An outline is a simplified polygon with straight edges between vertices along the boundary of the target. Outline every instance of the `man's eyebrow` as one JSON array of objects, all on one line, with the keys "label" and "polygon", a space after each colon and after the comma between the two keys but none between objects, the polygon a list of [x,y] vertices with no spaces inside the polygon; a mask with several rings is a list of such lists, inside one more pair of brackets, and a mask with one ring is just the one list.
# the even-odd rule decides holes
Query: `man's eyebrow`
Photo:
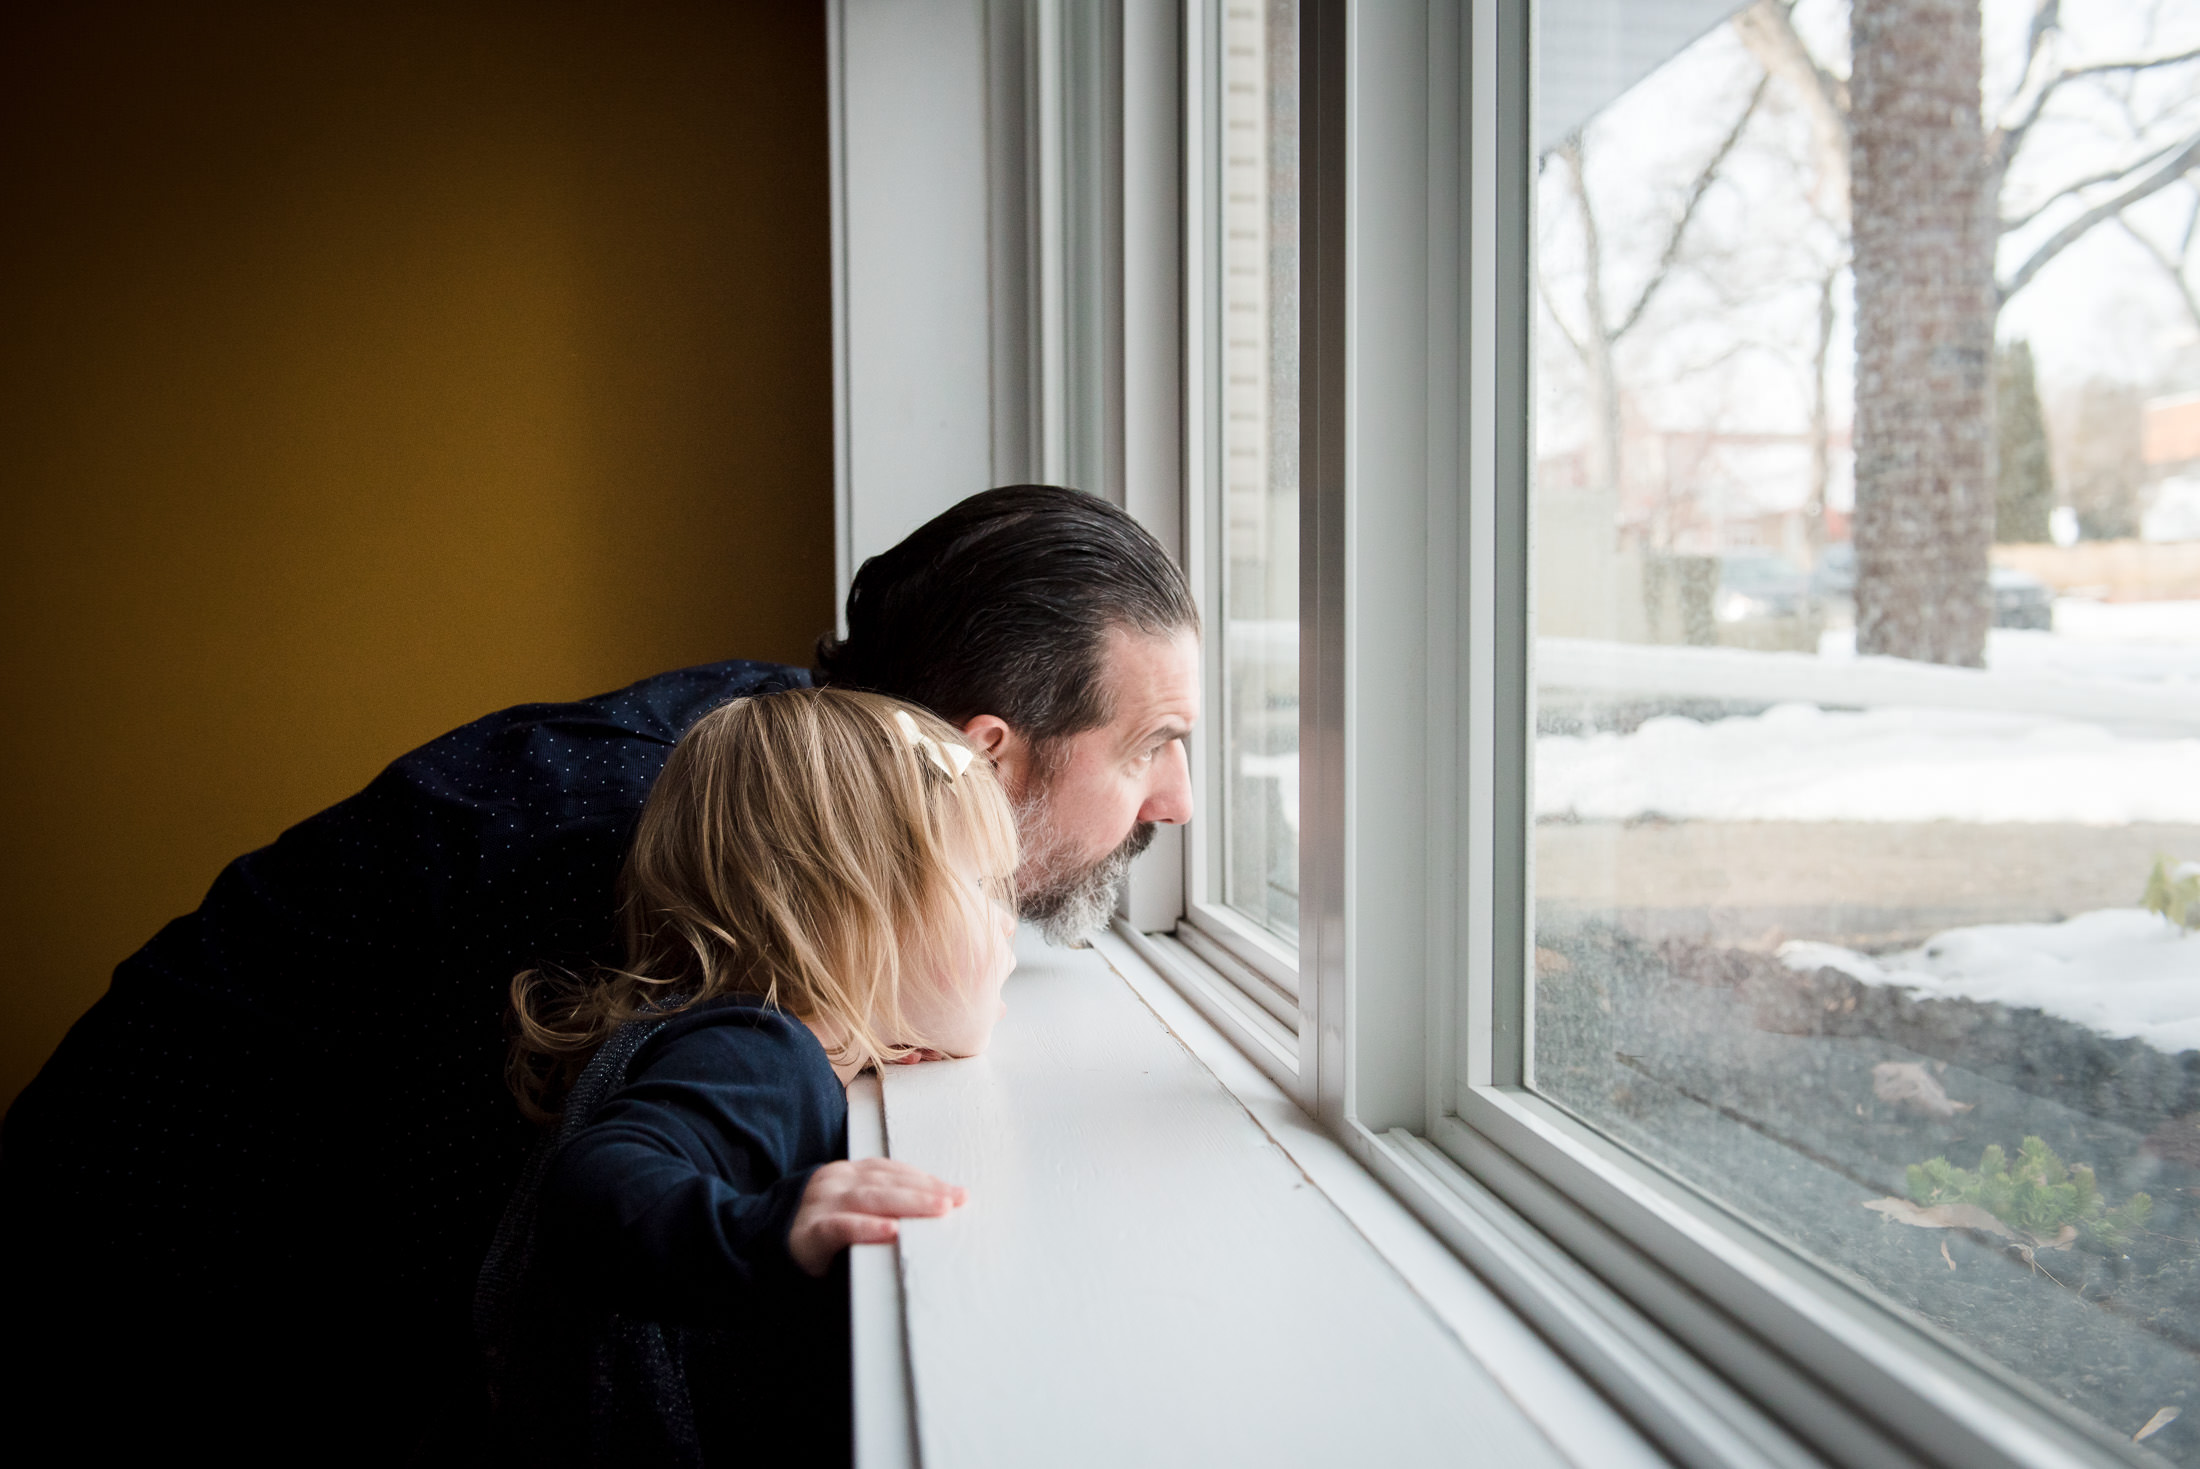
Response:
[{"label": "man's eyebrow", "polygon": [[1174,716],[1163,716],[1152,725],[1135,727],[1138,732],[1126,738],[1119,748],[1126,752],[1134,751],[1184,738],[1191,732],[1192,724]]}]

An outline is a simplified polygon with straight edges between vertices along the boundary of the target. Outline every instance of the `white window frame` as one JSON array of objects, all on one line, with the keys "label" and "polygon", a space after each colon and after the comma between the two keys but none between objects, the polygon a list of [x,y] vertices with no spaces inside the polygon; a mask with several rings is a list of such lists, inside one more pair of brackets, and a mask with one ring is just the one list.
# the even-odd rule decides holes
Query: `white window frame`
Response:
[{"label": "white window frame", "polygon": [[[1978,1354],[1908,1323],[1703,1195],[1612,1145],[1532,1092],[1530,526],[1528,518],[1531,0],[1302,0],[1301,946],[1284,985],[1273,949],[1204,903],[1202,827],[1166,834],[1136,869],[1118,934],[1676,1462],[1709,1465],[1815,1463],[2055,1466],[2147,1461]],[[1091,472],[1181,559],[1203,599],[1213,584],[1212,165],[1210,59],[1216,0],[1110,0],[1080,21],[1071,0],[940,0],[928,16],[834,0],[835,137],[840,359],[868,365],[840,382],[845,577],[864,552],[962,493],[988,450],[995,481]],[[961,27],[927,94],[857,85],[940,19]],[[893,191],[910,153],[987,205],[983,230],[927,195]],[[904,288],[914,239],[959,283],[951,297]],[[1075,326],[1071,298],[1094,289],[1120,303],[1120,330]],[[1200,800],[1211,810],[1216,741],[1192,740]],[[912,413],[893,393],[919,381],[955,413]]]},{"label": "white window frame", "polygon": [[[1222,361],[1221,35],[1224,0],[1126,6],[1124,55],[1125,95],[1156,107],[1147,122],[1169,124],[1168,157],[1181,207],[1173,256],[1147,255],[1146,274],[1170,283],[1145,295],[1157,310],[1165,298],[1171,304],[1179,445],[1176,503],[1148,513],[1148,525],[1169,519],[1208,632],[1202,695],[1208,718],[1188,743],[1197,811],[1211,814],[1228,786],[1217,720],[1225,704],[1222,606]],[[1218,901],[1220,851],[1214,820],[1196,818],[1181,832],[1168,832],[1135,872],[1119,932],[1296,1101],[1311,1107],[1313,1076],[1301,1063],[1301,1040],[1311,1022],[1296,948]],[[1162,169],[1158,139],[1141,150],[1134,134],[1126,134],[1126,201],[1140,197],[1139,182],[1153,180]],[[1126,257],[1126,305],[1135,308],[1137,267]],[[1169,104],[1158,106],[1164,78],[1173,88]],[[1138,109],[1126,106],[1126,130],[1137,126]],[[1138,370],[1138,357],[1126,350],[1126,368]],[[1159,367],[1158,352],[1146,359],[1149,372]]]},{"label": "white window frame", "polygon": [[2133,1450],[1978,1354],[1903,1317],[1533,1094],[1532,849],[1527,838],[1533,725],[1529,519],[1532,22],[1529,0],[1436,0],[1423,4],[1306,0],[1304,122],[1303,545],[1302,982],[1315,1116],[1680,1462],[2043,1465],[2130,1462]]}]

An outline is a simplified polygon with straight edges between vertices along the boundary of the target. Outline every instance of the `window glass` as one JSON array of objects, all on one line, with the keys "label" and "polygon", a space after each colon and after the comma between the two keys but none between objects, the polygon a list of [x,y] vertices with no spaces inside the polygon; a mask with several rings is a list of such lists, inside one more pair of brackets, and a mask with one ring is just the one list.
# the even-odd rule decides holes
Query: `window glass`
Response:
[{"label": "window glass", "polygon": [[1221,11],[1221,220],[1222,522],[1220,530],[1226,784],[1221,800],[1220,889],[1223,903],[1285,940],[1295,940],[1298,920],[1298,21],[1296,0],[1230,0]]},{"label": "window glass", "polygon": [[2062,7],[1938,0],[1577,3],[1544,7],[1536,115],[1532,1084],[1542,1093],[1833,1269],[2173,1463],[2200,1466],[2200,253],[2199,7],[2131,0]]}]

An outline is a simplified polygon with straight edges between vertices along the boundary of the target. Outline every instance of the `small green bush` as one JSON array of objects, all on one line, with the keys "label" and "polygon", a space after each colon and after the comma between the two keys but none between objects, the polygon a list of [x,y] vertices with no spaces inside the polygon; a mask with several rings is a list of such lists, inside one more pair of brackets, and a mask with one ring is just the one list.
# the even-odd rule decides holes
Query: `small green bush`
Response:
[{"label": "small green bush", "polygon": [[2167,856],[2158,856],[2141,899],[2142,905],[2188,932],[2200,928],[2200,863],[2175,863]]},{"label": "small green bush", "polygon": [[2082,1240],[2109,1250],[2122,1250],[2151,1217],[2152,1199],[2141,1191],[2116,1210],[2107,1208],[2098,1190],[2093,1170],[2085,1164],[2067,1165],[2038,1136],[2025,1137],[2013,1169],[1999,1144],[1986,1146],[1976,1171],[1958,1168],[1941,1156],[1907,1168],[1907,1185],[1913,1201],[1922,1207],[1965,1202],[1983,1208],[2012,1229],[2037,1241],[2055,1241],[2065,1226],[2075,1226]]}]

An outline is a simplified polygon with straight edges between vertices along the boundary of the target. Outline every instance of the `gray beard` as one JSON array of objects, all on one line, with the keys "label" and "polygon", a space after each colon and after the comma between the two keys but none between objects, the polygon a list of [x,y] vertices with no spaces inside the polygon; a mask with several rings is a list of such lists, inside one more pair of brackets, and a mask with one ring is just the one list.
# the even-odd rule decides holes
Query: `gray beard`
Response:
[{"label": "gray beard", "polygon": [[[1063,947],[1085,947],[1090,935],[1105,927],[1115,912],[1118,894],[1132,862],[1153,840],[1155,823],[1137,823],[1119,846],[1090,864],[1073,872],[1058,872],[1051,861],[1042,860],[1040,877],[1018,892],[1018,916],[1037,925],[1047,943]],[[1018,825],[1027,842],[1045,852],[1057,842],[1043,797],[1017,809]]]}]

